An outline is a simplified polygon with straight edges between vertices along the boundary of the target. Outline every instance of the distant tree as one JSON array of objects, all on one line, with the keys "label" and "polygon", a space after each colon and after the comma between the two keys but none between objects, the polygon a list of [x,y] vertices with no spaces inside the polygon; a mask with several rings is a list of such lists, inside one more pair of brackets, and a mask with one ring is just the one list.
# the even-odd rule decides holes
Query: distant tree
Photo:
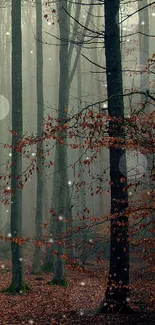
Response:
[{"label": "distant tree", "polygon": [[[71,10],[72,4],[66,1],[61,1],[57,3],[57,8],[59,20],[60,42],[60,51],[59,56],[60,68],[59,91],[59,108],[58,117],[61,125],[67,123],[67,114],[69,103],[69,93],[71,84],[75,73],[77,68],[78,61],[80,57],[82,46],[86,35],[86,31],[90,21],[90,17],[92,10],[92,6],[90,5],[84,29],[78,40],[79,32],[78,34],[79,23],[78,23],[80,15],[81,9],[81,0],[76,4],[75,19],[71,15]],[[65,183],[59,174],[61,169],[67,170],[67,150],[66,145],[59,144],[61,143],[56,143],[55,170],[54,174],[53,185],[52,206],[54,210],[58,211],[58,198],[62,184],[59,185],[58,179],[62,179],[60,180],[63,181],[63,189],[66,196],[65,202],[66,212],[66,218],[71,221],[72,217],[71,212],[71,202],[69,190],[68,185],[68,172],[66,172],[65,179]],[[53,270],[53,258],[51,255],[51,249],[48,247],[46,251],[45,261],[43,269],[48,271],[51,267]],[[55,223],[52,215],[51,222],[50,233],[51,233],[58,238],[58,233],[55,228]],[[72,41],[69,40],[70,32],[70,27],[72,18],[73,20],[73,24]],[[71,65],[76,41],[79,45],[76,50],[75,58],[73,61],[73,65]],[[59,134],[60,140],[62,137],[66,140],[67,134],[66,129],[64,132]],[[52,250],[56,250],[56,243],[52,243]],[[61,258],[59,262],[64,263]],[[60,170],[58,167],[60,163],[61,165]],[[66,182],[66,189],[64,184],[65,184]],[[57,191],[56,188],[56,183],[57,185]]]}]

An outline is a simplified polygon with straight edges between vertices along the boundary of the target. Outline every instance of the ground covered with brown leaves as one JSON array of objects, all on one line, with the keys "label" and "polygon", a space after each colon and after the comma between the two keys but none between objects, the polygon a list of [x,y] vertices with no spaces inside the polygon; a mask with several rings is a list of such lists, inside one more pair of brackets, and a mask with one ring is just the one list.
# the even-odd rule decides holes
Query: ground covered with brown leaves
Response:
[{"label": "ground covered with brown leaves", "polygon": [[[41,325],[72,324],[91,325],[101,324],[106,325],[129,324],[142,325],[146,324],[151,325],[155,325],[155,291],[154,270],[142,269],[139,267],[132,267],[130,280],[131,284],[131,298],[130,303],[135,313],[128,315],[115,314],[111,315],[106,314],[95,316],[89,312],[98,307],[104,296],[106,285],[108,269],[107,265],[103,265],[94,272],[90,270],[85,272],[78,270],[79,271],[68,270],[67,275],[68,284],[67,288],[49,285],[46,283],[52,279],[52,274],[31,275],[28,264],[25,268],[25,275],[26,281],[32,291],[24,295],[17,295],[13,296],[8,294],[0,293],[0,325]],[[1,277],[0,286],[0,290],[8,287],[11,281],[11,265],[9,261],[0,260],[0,273]]]}]

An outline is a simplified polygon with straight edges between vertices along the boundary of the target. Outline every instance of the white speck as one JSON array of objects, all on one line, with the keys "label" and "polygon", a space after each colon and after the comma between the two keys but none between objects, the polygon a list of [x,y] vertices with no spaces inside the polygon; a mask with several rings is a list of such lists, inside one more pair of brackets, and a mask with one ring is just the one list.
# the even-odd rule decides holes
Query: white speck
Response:
[{"label": "white speck", "polygon": [[19,261],[23,261],[23,259],[21,258],[19,258]]},{"label": "white speck", "polygon": [[84,313],[82,310],[80,313],[81,316],[85,314]]},{"label": "white speck", "polygon": [[9,210],[6,210],[7,213],[9,213]]},{"label": "white speck", "polygon": [[127,271],[126,267],[125,269],[124,267],[124,271]]},{"label": "white speck", "polygon": [[68,184],[70,187],[72,184],[72,183],[69,179]]},{"label": "white speck", "polygon": [[31,49],[30,53],[33,54],[33,51]]},{"label": "white speck", "polygon": [[113,275],[116,276],[116,273]]},{"label": "white speck", "polygon": [[5,269],[5,265],[3,263],[1,266],[2,269]]},{"label": "white speck", "polygon": [[60,221],[63,220],[63,216],[59,216],[58,218]]},{"label": "white speck", "polygon": [[89,239],[89,242],[92,242],[92,239]]},{"label": "white speck", "polygon": [[11,238],[12,234],[10,233],[8,233],[7,236]]},{"label": "white speck", "polygon": [[49,20],[48,25],[51,25],[51,22]]},{"label": "white speck", "polygon": [[28,179],[28,181],[31,181],[31,179]]},{"label": "white speck", "polygon": [[132,116],[128,115],[127,114],[127,118],[130,118]]},{"label": "white speck", "polygon": [[63,318],[66,318],[66,315],[64,313]]},{"label": "white speck", "polygon": [[29,321],[29,324],[33,324],[34,322],[31,318]]},{"label": "white speck", "polygon": [[30,155],[35,156],[36,156],[36,153],[33,153]]},{"label": "white speck", "polygon": [[127,42],[130,42],[130,39],[127,39]]},{"label": "white speck", "polygon": [[86,284],[82,281],[80,284],[83,286]]},{"label": "white speck", "polygon": [[6,33],[7,37],[9,34],[8,30]]},{"label": "white speck", "polygon": [[50,243],[54,243],[54,242],[53,238],[49,238],[51,239],[48,239],[49,244]]},{"label": "white speck", "polygon": [[154,13],[153,11],[152,16],[155,16],[155,12]]},{"label": "white speck", "polygon": [[132,196],[132,192],[129,192],[129,196]]},{"label": "white speck", "polygon": [[127,296],[126,301],[129,302],[130,300],[129,296],[128,298]]},{"label": "white speck", "polygon": [[9,190],[12,188],[9,186],[6,188]]},{"label": "white speck", "polygon": [[20,293],[23,293],[22,289],[21,291],[20,289]]},{"label": "white speck", "polygon": [[10,158],[12,155],[12,153],[9,153]]},{"label": "white speck", "polygon": [[13,201],[11,201],[11,204],[13,204]]},{"label": "white speck", "polygon": [[107,83],[105,83],[105,87],[107,87]]},{"label": "white speck", "polygon": [[104,103],[103,106],[105,108],[107,108],[107,103]]},{"label": "white speck", "polygon": [[145,22],[143,21],[142,20],[141,25],[145,25]]},{"label": "white speck", "polygon": [[51,57],[50,56],[49,61],[51,61]]},{"label": "white speck", "polygon": [[86,159],[87,160],[91,159],[87,156]]},{"label": "white speck", "polygon": [[148,190],[147,195],[150,195],[150,191],[149,192]]},{"label": "white speck", "polygon": [[117,259],[120,259],[120,257],[117,257]]}]

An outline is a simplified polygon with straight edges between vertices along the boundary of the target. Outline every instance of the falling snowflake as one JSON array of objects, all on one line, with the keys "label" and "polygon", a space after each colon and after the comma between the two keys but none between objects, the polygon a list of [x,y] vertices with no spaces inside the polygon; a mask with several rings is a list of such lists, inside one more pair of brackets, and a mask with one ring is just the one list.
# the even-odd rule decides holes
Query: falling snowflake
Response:
[{"label": "falling snowflake", "polygon": [[53,238],[49,238],[51,239],[48,239],[49,244],[50,243],[54,243],[54,239]]}]

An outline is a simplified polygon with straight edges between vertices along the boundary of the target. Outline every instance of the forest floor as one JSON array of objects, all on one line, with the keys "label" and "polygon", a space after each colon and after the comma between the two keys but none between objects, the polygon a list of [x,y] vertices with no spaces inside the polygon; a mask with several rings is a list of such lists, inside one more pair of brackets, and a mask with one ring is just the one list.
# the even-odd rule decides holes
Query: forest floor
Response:
[{"label": "forest floor", "polygon": [[[155,270],[144,268],[142,270],[141,266],[132,266],[130,279],[131,287],[131,291],[130,304],[135,313],[128,315],[118,314],[106,314],[95,316],[90,315],[87,311],[92,310],[98,307],[104,296],[106,286],[108,270],[108,264],[99,265],[95,271],[90,270],[90,265],[88,270],[84,272],[80,270],[67,270],[68,287],[51,286],[46,283],[52,279],[52,274],[43,274],[38,276],[30,274],[30,267],[26,261],[25,272],[26,281],[32,291],[24,295],[9,295],[4,293],[0,293],[0,325],[57,325],[71,324],[88,325],[95,325],[99,324],[106,325],[123,325],[127,324],[144,325],[155,325]],[[11,281],[11,265],[10,261],[4,260],[0,260],[0,290],[8,287]]]}]

